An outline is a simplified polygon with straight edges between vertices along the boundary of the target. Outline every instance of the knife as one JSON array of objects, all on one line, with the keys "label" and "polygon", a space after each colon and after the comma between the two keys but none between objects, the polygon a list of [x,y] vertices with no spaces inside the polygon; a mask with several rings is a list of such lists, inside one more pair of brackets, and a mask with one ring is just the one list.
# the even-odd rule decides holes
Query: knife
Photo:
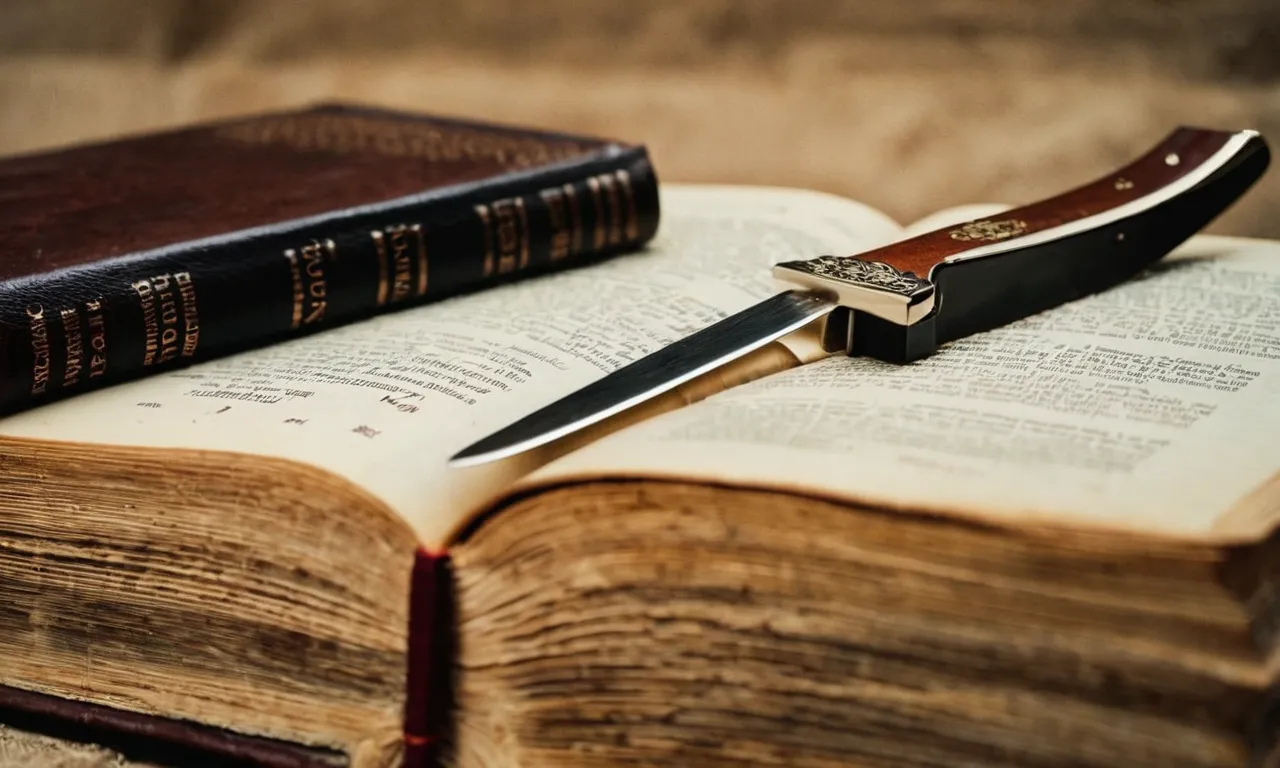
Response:
[{"label": "knife", "polygon": [[623,412],[820,319],[823,351],[907,363],[934,354],[941,344],[1013,321],[1114,286],[1163,257],[1234,203],[1265,171],[1271,158],[1267,144],[1257,131],[1223,131],[1181,126],[1143,156],[1114,172],[1051,198],[849,256],[827,256],[775,264],[773,274],[783,291],[643,357],[463,449],[450,459],[450,466],[468,466],[504,458],[547,443]]}]

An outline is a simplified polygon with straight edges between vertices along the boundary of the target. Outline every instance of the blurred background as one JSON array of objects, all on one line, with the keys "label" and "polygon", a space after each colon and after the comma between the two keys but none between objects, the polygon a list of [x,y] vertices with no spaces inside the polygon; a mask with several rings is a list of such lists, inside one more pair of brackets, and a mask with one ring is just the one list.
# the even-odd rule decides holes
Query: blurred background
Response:
[{"label": "blurred background", "polygon": [[[815,188],[860,199],[905,222],[945,206],[976,201],[1025,202],[1089,179],[1134,157],[1179,123],[1262,130],[1280,146],[1280,0],[571,0],[29,0],[0,0],[0,155],[329,99],[342,99],[606,135],[649,144],[663,180],[757,183]],[[1258,188],[1211,229],[1223,233],[1280,237],[1280,170],[1273,169]]]}]

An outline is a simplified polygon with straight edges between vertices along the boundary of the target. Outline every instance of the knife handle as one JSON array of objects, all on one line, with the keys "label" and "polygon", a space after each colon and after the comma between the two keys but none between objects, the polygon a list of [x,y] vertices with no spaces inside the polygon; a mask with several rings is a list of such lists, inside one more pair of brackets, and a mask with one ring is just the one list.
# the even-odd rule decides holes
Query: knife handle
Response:
[{"label": "knife handle", "polygon": [[828,321],[829,328],[847,324],[845,351],[904,363],[933,353],[939,344],[1007,323],[1118,284],[1167,254],[1233,204],[1267,169],[1270,152],[1264,139],[1255,131],[1233,132],[1181,127],[1135,161],[1088,184],[1041,201],[921,235],[849,257],[828,257],[776,265],[778,279],[813,290],[827,291],[847,310]]}]

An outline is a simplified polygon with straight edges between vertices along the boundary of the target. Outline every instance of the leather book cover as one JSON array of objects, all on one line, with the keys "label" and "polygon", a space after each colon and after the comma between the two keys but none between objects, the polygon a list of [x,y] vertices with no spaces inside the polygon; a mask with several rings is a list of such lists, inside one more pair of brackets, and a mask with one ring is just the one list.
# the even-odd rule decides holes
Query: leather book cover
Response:
[{"label": "leather book cover", "polygon": [[644,145],[342,104],[326,104],[0,159],[0,412],[9,412],[142,375],[269,343],[351,320],[637,249],[655,234],[659,216],[656,178]]}]

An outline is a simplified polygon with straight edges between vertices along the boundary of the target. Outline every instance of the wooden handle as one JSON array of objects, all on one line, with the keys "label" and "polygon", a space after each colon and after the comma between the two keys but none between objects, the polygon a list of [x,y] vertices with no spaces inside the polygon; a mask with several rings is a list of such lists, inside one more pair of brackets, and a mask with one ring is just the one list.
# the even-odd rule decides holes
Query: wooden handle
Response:
[{"label": "wooden handle", "polygon": [[1019,247],[1018,242],[1029,236],[1121,209],[1142,199],[1156,197],[1193,173],[1205,171],[1210,160],[1228,160],[1218,154],[1233,140],[1248,136],[1243,133],[1180,127],[1147,153],[1128,165],[1090,183],[1045,200],[952,227],[931,232],[859,255],[859,259],[881,262],[923,278],[930,278],[935,267],[970,252],[998,243]]}]

